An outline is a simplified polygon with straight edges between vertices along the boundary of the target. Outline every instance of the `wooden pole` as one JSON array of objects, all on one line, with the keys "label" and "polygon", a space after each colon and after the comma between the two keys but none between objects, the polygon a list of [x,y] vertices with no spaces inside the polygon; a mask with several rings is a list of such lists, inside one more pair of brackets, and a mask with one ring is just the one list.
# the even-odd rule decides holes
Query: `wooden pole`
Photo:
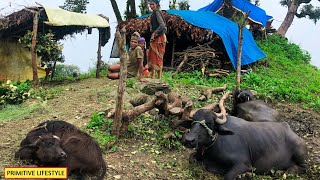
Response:
[{"label": "wooden pole", "polygon": [[241,70],[241,62],[242,50],[243,34],[243,30],[246,24],[250,11],[248,11],[244,16],[244,21],[240,24],[238,24],[239,29],[238,44],[237,62],[236,77],[237,84],[240,89]]},{"label": "wooden pole", "polygon": [[33,73],[33,86],[36,87],[39,85],[39,80],[37,70],[37,56],[35,50],[37,34],[38,26],[38,12],[36,12],[34,13],[33,24],[33,34],[31,48],[32,65]]},{"label": "wooden pole", "polygon": [[123,113],[122,115],[123,107],[123,101],[126,84],[127,70],[127,66],[126,64],[128,60],[128,55],[125,48],[126,42],[126,33],[125,26],[121,31],[117,30],[116,35],[116,39],[118,43],[120,51],[120,64],[121,68],[120,69],[119,80],[119,84],[117,92],[117,96],[115,114],[113,125],[112,134],[118,136],[120,135],[120,131],[122,124],[122,119]]},{"label": "wooden pole", "polygon": [[172,36],[172,44],[173,42],[172,47],[172,53],[171,64],[172,69],[174,65],[174,56],[176,43],[176,39],[174,33]]},{"label": "wooden pole", "polygon": [[98,45],[97,58],[96,73],[96,78],[100,78],[101,64],[101,58],[102,60],[101,51],[101,47],[102,37],[102,33],[99,28],[99,36]]}]

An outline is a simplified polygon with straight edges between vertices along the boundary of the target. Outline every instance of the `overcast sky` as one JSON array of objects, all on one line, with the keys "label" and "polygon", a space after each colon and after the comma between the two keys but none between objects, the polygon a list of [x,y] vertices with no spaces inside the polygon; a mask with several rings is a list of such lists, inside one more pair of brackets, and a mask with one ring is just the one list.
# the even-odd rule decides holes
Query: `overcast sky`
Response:
[{"label": "overcast sky", "polygon": [[[93,29],[93,33],[89,35],[86,31],[73,37],[69,37],[63,41],[64,47],[63,52],[66,58],[66,64],[73,64],[79,66],[82,71],[87,71],[89,67],[93,67],[97,57],[98,31]],[[301,19],[295,18],[286,35],[287,38],[309,52],[312,56],[312,64],[320,67],[320,52],[319,48],[320,36],[320,24],[315,25],[313,22],[305,18]],[[89,0],[90,2],[87,7],[87,13],[92,14],[104,14],[110,18],[111,31],[112,37],[105,47],[103,47],[103,60],[109,63],[113,61],[109,59],[113,38],[115,31],[115,27],[117,23],[110,1],[111,0]],[[6,15],[23,8],[26,6],[32,6],[37,2],[45,6],[52,7],[57,7],[64,4],[64,0],[0,0],[0,15]],[[278,29],[285,16],[287,10],[279,4],[279,0],[260,0],[260,7],[264,9],[268,14],[274,17],[273,26]],[[190,8],[192,10],[196,10],[213,2],[213,0],[189,0]],[[125,9],[125,0],[117,0],[121,13],[123,13]],[[168,9],[169,0],[161,0],[161,9]],[[320,6],[320,3],[316,0],[312,0],[313,5]],[[140,2],[140,0],[136,0],[137,6]]]}]

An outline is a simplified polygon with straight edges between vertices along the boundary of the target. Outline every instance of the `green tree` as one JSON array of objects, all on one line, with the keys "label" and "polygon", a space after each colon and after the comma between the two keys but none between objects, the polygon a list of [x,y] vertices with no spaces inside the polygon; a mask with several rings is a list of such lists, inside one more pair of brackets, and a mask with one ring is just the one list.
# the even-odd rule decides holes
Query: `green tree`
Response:
[{"label": "green tree", "polygon": [[170,0],[169,3],[169,9],[172,10],[176,10],[176,0]]},{"label": "green tree", "polygon": [[[288,9],[286,16],[284,20],[280,26],[278,30],[278,34],[285,36],[286,33],[291,25],[293,21],[295,16],[299,18],[301,18],[308,17],[309,19],[314,21],[314,23],[318,23],[317,22],[320,18],[320,9],[319,7],[315,7],[311,4],[311,0],[281,0],[280,3],[282,6],[286,6]],[[298,14],[298,10],[300,6],[301,7],[300,11]]]},{"label": "green tree", "polygon": [[141,0],[140,3],[139,7],[141,15],[150,14],[151,12],[148,5],[148,0]]},{"label": "green tree", "polygon": [[[38,33],[37,38],[37,42],[35,47],[35,51],[39,57],[40,55],[41,57],[41,64],[46,65],[48,70],[50,70],[54,69],[54,64],[57,62],[64,62],[65,58],[62,54],[63,45],[59,42],[54,39],[54,34],[50,32],[46,34],[44,34]],[[30,49],[31,49],[31,45],[33,33],[32,31],[28,31],[24,36],[19,39],[19,42],[23,44]],[[49,71],[47,73],[46,80],[48,76]]]},{"label": "green tree", "polygon": [[190,7],[189,2],[188,0],[182,0],[178,2],[179,10],[189,10]]},{"label": "green tree", "polygon": [[87,5],[89,2],[88,0],[65,0],[64,5],[62,6],[60,6],[60,8],[73,12],[82,13],[86,13],[86,9]]},{"label": "green tree", "polygon": [[64,77],[70,77],[80,74],[80,68],[78,66],[74,65],[57,64],[56,67],[55,73],[55,77],[59,78]]}]

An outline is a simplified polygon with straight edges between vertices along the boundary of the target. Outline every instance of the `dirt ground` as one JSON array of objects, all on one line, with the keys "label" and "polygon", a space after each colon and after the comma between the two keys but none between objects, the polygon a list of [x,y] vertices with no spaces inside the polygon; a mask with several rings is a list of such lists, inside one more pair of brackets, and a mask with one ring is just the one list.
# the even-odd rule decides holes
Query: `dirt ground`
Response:
[{"label": "dirt ground", "polygon": [[[41,107],[33,112],[17,119],[10,121],[0,122],[0,173],[1,175],[5,166],[21,165],[21,162],[14,160],[14,154],[17,149],[19,144],[26,134],[30,130],[41,122],[51,119],[63,119],[79,127],[83,126],[90,120],[91,116],[94,112],[102,111],[115,106],[115,102],[117,85],[117,81],[111,81],[107,79],[87,79],[74,83],[57,86],[62,90],[58,97],[42,102],[39,100],[31,100],[26,102],[24,106],[30,106],[34,104],[41,104]],[[188,163],[188,156],[193,151],[184,148],[180,150],[159,152],[152,149],[152,144],[149,142],[132,138],[121,138],[117,144],[118,148],[115,152],[105,152],[105,157],[108,167],[106,179],[119,179],[123,180],[140,179],[221,179],[221,177],[205,171],[202,166]],[[306,140],[309,148],[309,157],[308,162],[310,167],[306,175],[299,177],[295,177],[295,179],[317,179],[320,175],[320,114],[312,111],[304,110],[298,105],[288,104],[277,104],[273,106],[283,113],[291,127],[298,135]],[[127,89],[126,97],[133,97],[140,93],[136,88]],[[190,89],[182,86],[177,89],[178,93],[186,94],[190,93]],[[194,92],[198,93],[196,89]],[[125,101],[128,102],[129,98]]]}]

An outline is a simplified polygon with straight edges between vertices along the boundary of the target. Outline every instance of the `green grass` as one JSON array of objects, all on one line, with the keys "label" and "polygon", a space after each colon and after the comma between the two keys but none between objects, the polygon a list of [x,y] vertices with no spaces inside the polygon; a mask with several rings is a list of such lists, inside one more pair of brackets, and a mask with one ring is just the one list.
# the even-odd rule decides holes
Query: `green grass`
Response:
[{"label": "green grass", "polygon": [[[284,101],[288,103],[301,103],[304,108],[312,109],[316,111],[320,111],[320,70],[311,65],[310,64],[311,57],[308,53],[301,50],[299,46],[289,42],[287,40],[276,35],[271,35],[267,40],[257,42],[268,58],[259,61],[254,65],[252,67],[253,71],[242,76],[241,87],[244,88],[248,87],[257,91],[258,93],[258,97],[262,99],[267,98],[276,101]],[[180,73],[175,78],[171,78],[171,72],[164,73],[164,79],[172,86],[179,83],[183,84],[204,86],[219,87],[227,83],[229,85],[228,90],[230,90],[236,85],[234,72],[230,73],[230,76],[219,79],[217,78],[203,78],[200,71],[196,71],[189,73]]]},{"label": "green grass", "polygon": [[11,121],[11,120],[20,119],[26,117],[32,113],[42,108],[40,104],[36,104],[28,105],[24,104],[22,105],[8,105],[4,107],[4,108],[0,110],[0,122]]}]

